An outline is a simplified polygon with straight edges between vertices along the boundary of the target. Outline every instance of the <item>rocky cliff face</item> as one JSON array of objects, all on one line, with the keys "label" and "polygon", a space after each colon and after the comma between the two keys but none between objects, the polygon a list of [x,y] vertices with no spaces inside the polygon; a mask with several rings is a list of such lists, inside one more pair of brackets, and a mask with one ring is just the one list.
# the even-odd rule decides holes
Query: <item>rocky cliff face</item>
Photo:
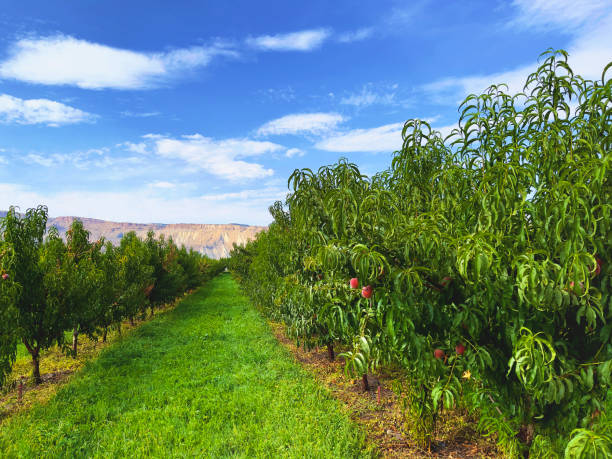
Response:
[{"label": "rocky cliff face", "polygon": [[[119,243],[124,234],[133,231],[140,237],[145,238],[148,231],[154,231],[157,237],[163,234],[166,238],[171,237],[178,246],[184,245],[208,256],[216,259],[228,256],[234,242],[240,244],[252,239],[266,227],[234,224],[145,224],[113,222],[87,218],[80,218],[86,228],[91,234],[91,240],[96,240],[103,237],[115,244]],[[48,226],[55,226],[63,237],[71,224],[77,217],[57,217],[48,219]]]}]

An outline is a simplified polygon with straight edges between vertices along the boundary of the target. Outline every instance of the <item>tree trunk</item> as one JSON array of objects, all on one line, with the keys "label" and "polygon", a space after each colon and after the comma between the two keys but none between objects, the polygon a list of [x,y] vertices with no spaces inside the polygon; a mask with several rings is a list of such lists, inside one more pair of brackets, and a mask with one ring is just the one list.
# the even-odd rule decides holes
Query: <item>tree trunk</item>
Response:
[{"label": "tree trunk", "polygon": [[25,339],[21,339],[24,345],[30,354],[32,359],[33,373],[33,377],[35,385],[39,385],[42,381],[40,373],[39,364],[39,354],[40,348],[39,346],[35,347],[30,345]]},{"label": "tree trunk", "polygon": [[77,355],[78,339],[79,332],[77,327],[76,326],[73,330],[72,350],[72,357],[75,358],[76,358]]},{"label": "tree trunk", "polygon": [[132,317],[134,316],[130,317],[130,324],[132,327],[135,326],[134,317]]},{"label": "tree trunk", "polygon": [[333,345],[330,341],[327,345],[329,360],[334,362],[335,356]]},{"label": "tree trunk", "polygon": [[364,392],[368,392],[369,390],[369,385],[367,377],[367,373],[362,376],[363,388]]},{"label": "tree trunk", "polygon": [[122,325],[120,321],[118,324],[118,328],[117,328],[119,336],[123,335],[122,334]]},{"label": "tree trunk", "polygon": [[151,313],[151,319],[154,315],[154,306],[152,303],[150,307]]},{"label": "tree trunk", "polygon": [[42,379],[40,373],[40,364],[39,353],[37,349],[32,355],[33,377],[35,385],[42,383]]},{"label": "tree trunk", "polygon": [[104,344],[107,340],[107,327],[104,327],[103,335],[102,340],[102,341]]}]

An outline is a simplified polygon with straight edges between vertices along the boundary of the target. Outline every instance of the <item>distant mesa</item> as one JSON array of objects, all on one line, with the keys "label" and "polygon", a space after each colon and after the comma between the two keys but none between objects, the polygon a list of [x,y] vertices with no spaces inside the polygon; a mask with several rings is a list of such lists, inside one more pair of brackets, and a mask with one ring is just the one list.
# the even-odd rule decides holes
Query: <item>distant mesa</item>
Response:
[{"label": "distant mesa", "polygon": [[[148,224],[106,221],[97,219],[68,216],[49,218],[47,227],[54,226],[65,239],[65,233],[75,219],[80,219],[86,229],[91,232],[91,240],[96,240],[102,237],[116,245],[120,243],[121,238],[128,232],[133,231],[140,237],[144,239],[149,231],[154,231],[157,237],[163,234],[166,238],[171,237],[178,246],[184,245],[210,257],[216,259],[229,256],[233,243],[242,244],[252,239],[266,227],[233,223],[227,224],[166,224],[154,223]],[[8,211],[0,211],[0,218],[5,217]]]}]

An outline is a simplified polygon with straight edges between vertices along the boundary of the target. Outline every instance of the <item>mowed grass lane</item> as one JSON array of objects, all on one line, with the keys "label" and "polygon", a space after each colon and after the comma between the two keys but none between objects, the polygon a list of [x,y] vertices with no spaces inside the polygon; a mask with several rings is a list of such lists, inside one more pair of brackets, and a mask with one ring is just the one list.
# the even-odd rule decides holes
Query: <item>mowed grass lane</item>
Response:
[{"label": "mowed grass lane", "polygon": [[7,420],[0,428],[0,457],[139,457],[359,457],[370,455],[363,448],[363,434],[340,409],[339,404],[306,373],[275,340],[265,322],[240,293],[236,284],[229,275],[221,275],[179,304],[177,308],[141,326],[129,336],[104,351],[98,359],[89,363],[50,402]]}]

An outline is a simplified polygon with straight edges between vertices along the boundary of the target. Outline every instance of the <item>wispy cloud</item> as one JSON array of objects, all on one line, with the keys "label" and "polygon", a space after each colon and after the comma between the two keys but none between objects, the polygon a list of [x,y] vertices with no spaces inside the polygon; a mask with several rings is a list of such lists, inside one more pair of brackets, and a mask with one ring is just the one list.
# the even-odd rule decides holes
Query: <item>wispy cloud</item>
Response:
[{"label": "wispy cloud", "polygon": [[178,186],[174,183],[173,183],[167,181],[159,181],[148,184],[150,187],[155,188],[168,190],[170,189],[174,189]]},{"label": "wispy cloud", "polygon": [[161,115],[161,112],[156,111],[150,112],[139,112],[125,111],[121,111],[121,116],[125,117],[144,118],[155,117]]},{"label": "wispy cloud", "polygon": [[77,169],[84,170],[89,170],[93,168],[106,169],[112,166],[116,166],[122,168],[138,166],[141,167],[145,160],[142,156],[122,156],[113,155],[110,148],[105,147],[103,148],[94,148],[82,151],[78,151],[70,153],[54,153],[50,154],[32,153],[25,154],[21,159],[28,164],[34,164],[48,168],[64,165],[69,165]]},{"label": "wispy cloud", "polygon": [[373,153],[382,152],[392,152],[402,148],[402,138],[401,134],[404,123],[394,123],[374,128],[366,129],[356,129],[340,134],[336,134],[326,138],[316,143],[315,148],[322,150],[334,152],[369,152]]},{"label": "wispy cloud", "polygon": [[507,85],[510,92],[515,93],[521,92],[525,83],[527,77],[535,68],[535,64],[531,64],[508,71],[484,75],[475,75],[463,77],[448,77],[426,84],[421,87],[436,103],[456,105],[468,94],[479,94],[492,84],[498,84],[502,83]]},{"label": "wispy cloud", "polygon": [[[323,139],[315,144],[315,148],[326,151],[344,153],[358,152],[369,153],[380,153],[384,152],[389,153],[400,150],[403,145],[402,130],[405,123],[402,122],[385,125],[373,128],[361,129],[356,129],[341,133],[335,134]],[[457,128],[457,124],[442,126],[432,126],[432,130],[438,131],[443,138],[449,135],[453,129]],[[432,125],[438,118],[438,117],[423,119]]]},{"label": "wispy cloud", "polygon": [[216,56],[237,56],[237,51],[225,44],[219,42],[208,46],[199,46],[156,53],[146,53],[112,47],[64,35],[54,36],[22,39],[12,44],[9,50],[9,57],[0,64],[0,77],[32,83],[50,85],[67,85],[90,89],[143,89],[158,85],[162,82],[178,77],[186,70],[206,66]]},{"label": "wispy cloud", "polygon": [[23,124],[27,125],[36,124],[44,124],[57,127],[61,125],[72,124],[87,122],[93,122],[97,117],[92,114],[58,102],[46,99],[22,99],[5,94],[0,94],[0,122],[11,124]]},{"label": "wispy cloud", "polygon": [[277,101],[290,102],[296,99],[296,94],[294,89],[290,86],[283,88],[273,88],[258,90],[257,93],[263,95],[268,99],[272,101]]},{"label": "wispy cloud", "polygon": [[298,148],[290,148],[285,152],[285,156],[289,158],[297,157],[301,157],[305,155],[305,152],[302,150]]},{"label": "wispy cloud", "polygon": [[63,159],[51,157],[45,157],[41,155],[32,153],[25,156],[25,162],[37,164],[44,167],[50,167],[57,164],[64,162]]},{"label": "wispy cloud", "polygon": [[368,83],[362,87],[361,91],[347,95],[340,100],[340,104],[350,105],[361,108],[373,105],[396,105],[400,104],[397,94],[398,84],[378,86],[371,83]]},{"label": "wispy cloud", "polygon": [[303,113],[301,114],[291,114],[268,122],[262,126],[257,130],[257,134],[262,136],[269,135],[298,134],[320,134],[335,128],[340,123],[347,119],[338,113]]},{"label": "wispy cloud", "polygon": [[141,142],[135,143],[127,141],[116,145],[117,147],[125,149],[127,151],[144,155],[145,154],[149,153],[149,149],[146,142]]},{"label": "wispy cloud", "polygon": [[561,28],[565,30],[580,28],[587,22],[591,23],[600,18],[602,18],[610,7],[610,2],[607,0],[513,0],[512,4],[517,10],[516,16],[510,21],[510,25],[514,27],[525,28]]},{"label": "wispy cloud", "polygon": [[274,171],[257,163],[244,161],[240,158],[257,156],[278,151],[284,148],[280,145],[270,142],[245,139],[230,139],[218,140],[195,134],[176,139],[175,138],[159,137],[154,139],[154,152],[162,157],[182,160],[195,169],[203,170],[211,174],[224,179],[235,181],[239,180],[263,178],[273,175]]},{"label": "wispy cloud", "polygon": [[337,41],[344,43],[350,43],[364,40],[372,36],[375,30],[371,27],[367,27],[352,31],[347,32],[337,35]]},{"label": "wispy cloud", "polygon": [[271,203],[277,200],[285,199],[288,190],[277,187],[265,187],[260,189],[248,189],[236,192],[220,193],[203,195],[199,198],[205,201],[225,201],[248,200],[253,200],[264,201],[264,203]]},{"label": "wispy cloud", "polygon": [[331,31],[324,28],[319,28],[283,34],[269,35],[264,35],[256,37],[248,37],[247,44],[252,47],[262,50],[269,51],[311,51],[320,47],[331,35]]},{"label": "wispy cloud", "polygon": [[[600,79],[602,70],[612,57],[612,11],[603,9],[600,1],[584,1],[577,5],[573,2],[562,0],[566,7],[560,7],[557,2],[541,0],[527,2],[519,0],[513,2],[518,9],[517,16],[510,24],[522,18],[532,27],[562,27],[573,35],[567,48],[569,55],[569,63],[575,73],[589,79]],[[510,93],[521,92],[529,74],[537,70],[537,63],[532,61],[509,70],[487,74],[448,77],[426,84],[421,87],[434,101],[444,104],[456,104],[469,94],[474,93],[479,94],[492,84],[507,84]],[[585,8],[580,10],[581,5]]]},{"label": "wispy cloud", "polygon": [[383,22],[385,25],[383,32],[386,33],[402,33],[406,30],[405,27],[414,24],[418,19],[420,14],[427,10],[432,8],[431,0],[413,0],[409,2],[397,2],[395,7],[391,8],[389,12],[385,16]]}]

